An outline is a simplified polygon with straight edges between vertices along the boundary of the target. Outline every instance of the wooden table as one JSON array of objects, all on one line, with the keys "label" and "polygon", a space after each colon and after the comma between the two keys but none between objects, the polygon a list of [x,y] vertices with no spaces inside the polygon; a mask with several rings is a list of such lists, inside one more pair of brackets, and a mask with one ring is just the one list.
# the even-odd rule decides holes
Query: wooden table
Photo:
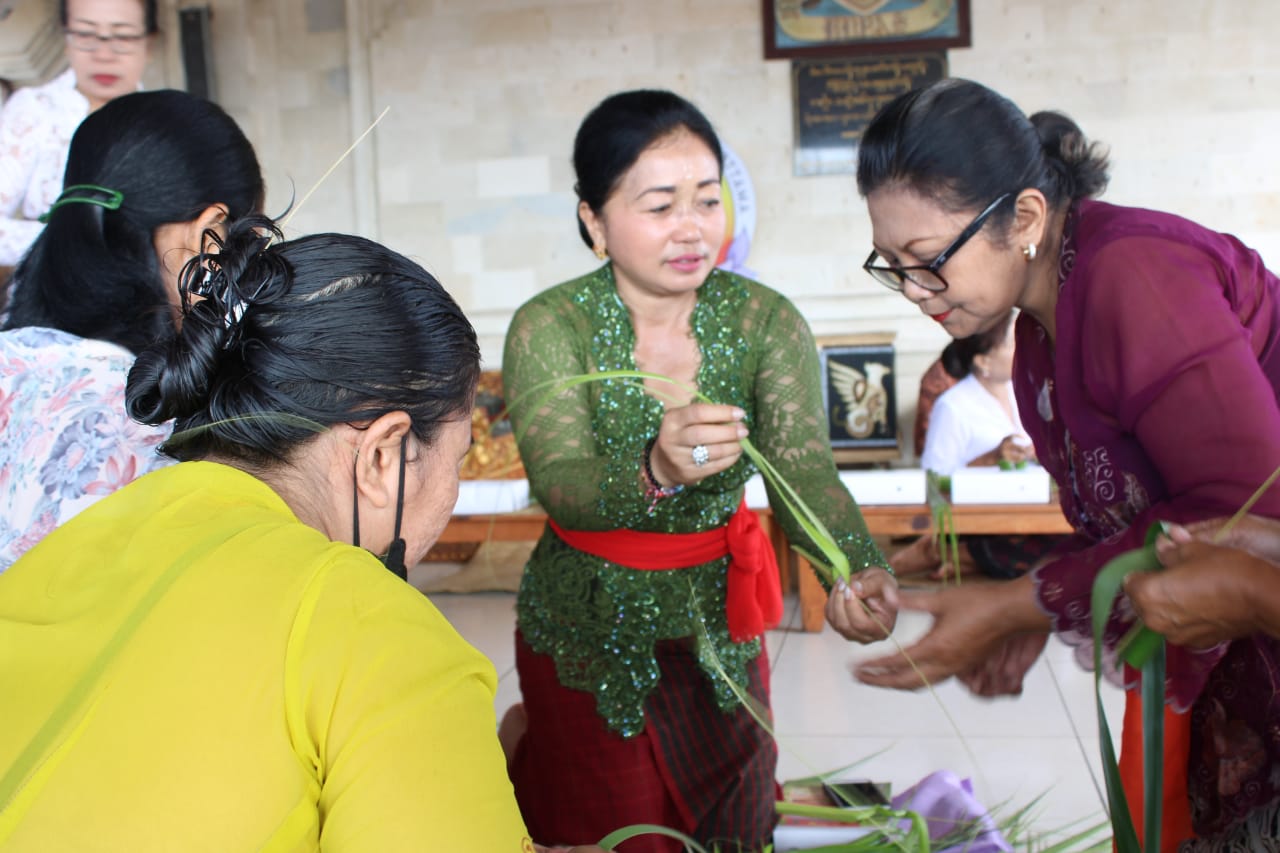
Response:
[{"label": "wooden table", "polygon": [[[1055,503],[1022,505],[961,505],[952,507],[952,521],[957,534],[997,534],[1018,535],[1071,533],[1072,529]],[[541,536],[547,517],[541,509],[531,508],[511,513],[454,516],[439,538],[440,543],[499,541],[533,541]],[[826,594],[807,562],[791,549],[780,526],[774,524],[769,509],[758,510],[763,525],[770,535],[778,555],[784,590],[797,585],[803,629],[814,633],[823,629]],[[864,506],[860,507],[870,532],[878,536],[902,536],[921,535],[932,530],[932,516],[927,506]]]}]

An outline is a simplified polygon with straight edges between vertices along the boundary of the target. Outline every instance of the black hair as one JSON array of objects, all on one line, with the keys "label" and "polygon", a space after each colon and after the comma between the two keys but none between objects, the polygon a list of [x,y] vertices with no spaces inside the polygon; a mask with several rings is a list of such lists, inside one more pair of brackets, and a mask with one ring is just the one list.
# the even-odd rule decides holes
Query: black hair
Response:
[{"label": "black hair", "polygon": [[[158,21],[157,0],[139,0],[144,10],[144,16],[145,32],[150,35],[158,32]],[[59,0],[59,18],[62,28],[68,27],[68,0]]]},{"label": "black hair", "polygon": [[944,370],[955,379],[964,379],[972,372],[973,362],[976,357],[987,353],[1001,344],[1006,338],[1009,327],[1014,318],[1014,312],[1010,311],[1003,321],[983,332],[964,338],[954,339],[944,349],[940,357]]},{"label": "black hair", "polygon": [[[1096,196],[1106,189],[1108,162],[1104,151],[1097,143],[1090,143],[1073,120],[1058,112],[1039,112],[1028,118],[1013,102],[974,81],[950,78],[902,94],[881,108],[867,127],[858,149],[857,186],[864,197],[885,185],[898,184],[953,211],[981,210],[1004,194],[1034,187],[1042,192],[1053,209],[1060,209],[1081,198]],[[1003,205],[993,216],[994,223],[1009,223],[1014,205]]]},{"label": "black hair", "polygon": [[[624,175],[653,143],[682,129],[691,133],[707,145],[716,158],[719,170],[723,171],[723,155],[719,140],[709,120],[692,103],[667,90],[631,90],[612,95],[602,101],[583,119],[575,138],[573,160],[576,177],[575,192],[596,214],[600,212]],[[588,247],[595,248],[585,224],[579,215],[579,232]]]},{"label": "black hair", "polygon": [[264,184],[253,148],[233,119],[218,106],[183,91],[161,90],[122,95],[90,114],[73,134],[63,185],[93,185],[117,192],[123,197],[117,211],[82,202],[64,204],[52,210],[46,226],[15,271],[10,315],[6,327],[43,326],[117,344],[135,353],[172,330],[173,310],[161,273],[154,242],[155,230],[165,224],[190,222],[211,205],[224,205],[231,220],[259,210],[263,202]]},{"label": "black hair", "polygon": [[430,447],[444,422],[470,410],[479,373],[479,350],[475,332],[457,304],[432,275],[408,259],[368,239],[338,234],[320,234],[274,244],[279,232],[269,218],[250,216],[234,224],[218,250],[193,259],[182,272],[183,316],[180,332],[142,352],[129,373],[125,406],[134,419],[154,426],[176,418],[173,435],[161,450],[179,461],[223,456],[260,469],[291,460],[292,452],[335,424],[360,424],[397,410],[410,414],[414,436]]}]

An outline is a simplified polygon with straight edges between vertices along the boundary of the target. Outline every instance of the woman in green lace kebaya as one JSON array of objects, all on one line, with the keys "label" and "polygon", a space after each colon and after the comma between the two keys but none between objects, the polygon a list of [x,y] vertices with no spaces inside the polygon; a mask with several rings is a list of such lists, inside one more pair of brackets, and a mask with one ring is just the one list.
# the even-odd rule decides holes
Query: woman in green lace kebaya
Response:
[{"label": "woman in green lace kebaya", "polygon": [[[665,91],[630,91],[607,98],[589,114],[578,131],[574,152],[581,235],[605,263],[593,272],[539,294],[517,311],[505,342],[504,377],[522,457],[534,494],[552,519],[526,568],[518,600],[517,664],[524,701],[504,721],[517,797],[534,836],[562,843],[594,842],[621,825],[662,824],[727,849],[758,850],[770,841],[774,818],[776,745],[740,703],[726,677],[768,711],[768,673],[763,634],[781,615],[780,589],[770,544],[743,503],[744,484],[755,472],[739,441],[749,437],[824,521],[859,574],[831,594],[829,621],[846,636],[864,642],[881,638],[897,617],[896,585],[834,466],[825,429],[816,347],[806,322],[785,297],[755,282],[714,268],[724,237],[720,144],[707,119],[685,100]],[[583,383],[541,405],[519,403],[541,383],[610,370],[640,370],[672,379]],[[809,541],[772,492],[770,501],[793,543]],[[631,851],[680,850],[679,842],[653,837],[629,841]],[[692,387],[713,403],[693,402]]]}]

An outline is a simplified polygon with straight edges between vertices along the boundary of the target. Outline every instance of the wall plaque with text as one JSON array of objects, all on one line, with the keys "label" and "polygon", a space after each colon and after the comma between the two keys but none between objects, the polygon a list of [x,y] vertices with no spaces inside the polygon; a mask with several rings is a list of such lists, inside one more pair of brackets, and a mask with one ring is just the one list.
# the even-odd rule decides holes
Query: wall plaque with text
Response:
[{"label": "wall plaque with text", "polygon": [[898,95],[947,76],[947,58],[943,52],[905,55],[877,55],[854,59],[792,60],[792,86],[794,121],[794,174],[798,176],[830,174],[853,174],[856,169],[857,146],[863,132],[879,109]]}]

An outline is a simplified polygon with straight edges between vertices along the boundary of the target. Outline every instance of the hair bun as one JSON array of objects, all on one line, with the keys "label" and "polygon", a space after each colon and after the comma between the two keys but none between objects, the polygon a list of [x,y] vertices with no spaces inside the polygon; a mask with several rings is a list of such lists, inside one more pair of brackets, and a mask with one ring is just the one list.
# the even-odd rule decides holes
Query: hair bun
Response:
[{"label": "hair bun", "polygon": [[290,276],[288,264],[270,247],[281,235],[278,225],[266,217],[254,215],[242,218],[230,226],[225,237],[208,230],[205,235],[207,250],[193,257],[182,269],[179,288],[183,305],[181,329],[168,340],[140,354],[129,374],[126,406],[131,418],[154,426],[174,418],[184,418],[207,409],[213,380],[225,358],[238,357],[231,349],[245,337],[245,328],[254,322],[252,308],[269,304],[288,291]]},{"label": "hair bun", "polygon": [[1098,143],[1089,141],[1076,123],[1066,115],[1055,111],[1040,111],[1031,116],[1030,121],[1040,140],[1048,166],[1064,197],[1068,199],[1090,198],[1102,194],[1109,181],[1109,165],[1105,148]]}]

